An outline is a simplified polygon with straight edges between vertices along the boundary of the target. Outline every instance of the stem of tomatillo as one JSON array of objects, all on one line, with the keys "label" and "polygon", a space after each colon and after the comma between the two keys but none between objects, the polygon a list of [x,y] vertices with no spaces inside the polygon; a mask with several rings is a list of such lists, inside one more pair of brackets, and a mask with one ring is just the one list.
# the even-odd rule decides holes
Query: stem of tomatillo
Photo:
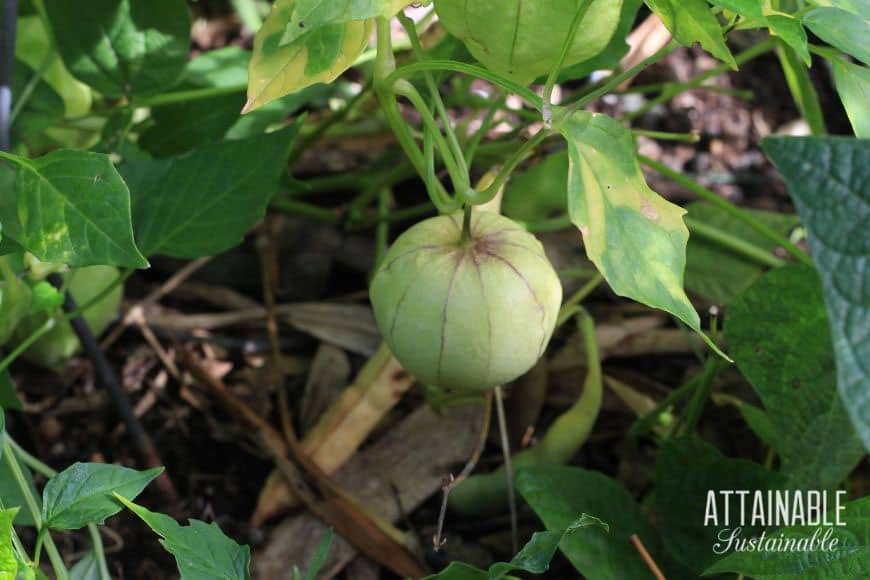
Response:
[{"label": "stem of tomatillo", "polygon": [[558,75],[562,68],[568,53],[574,42],[579,25],[591,4],[591,0],[584,0],[578,8],[570,25],[569,31],[563,43],[559,57],[555,67],[551,71],[546,81],[543,93],[543,108],[542,115],[544,124],[548,128],[552,126],[552,94]]},{"label": "stem of tomatillo", "polygon": [[463,218],[463,222],[460,241],[461,246],[469,243],[471,239],[471,225],[472,207],[469,203],[464,206]]}]

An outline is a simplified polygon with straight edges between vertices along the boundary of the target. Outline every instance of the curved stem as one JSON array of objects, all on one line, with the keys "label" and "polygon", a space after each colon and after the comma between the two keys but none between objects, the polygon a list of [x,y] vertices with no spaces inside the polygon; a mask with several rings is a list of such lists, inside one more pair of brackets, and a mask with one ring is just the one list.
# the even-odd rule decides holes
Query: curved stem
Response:
[{"label": "curved stem", "polygon": [[541,128],[535,135],[528,140],[519,148],[514,153],[504,164],[491,184],[483,192],[475,192],[471,194],[466,194],[465,202],[475,205],[479,205],[491,201],[506,182],[515,168],[539,145],[548,137],[552,134],[548,128]]},{"label": "curved stem", "polygon": [[711,204],[721,209],[733,217],[739,220],[769,240],[780,246],[799,261],[807,265],[813,266],[812,259],[793,243],[784,236],[774,230],[745,211],[724,199],[712,191],[704,187],[662,163],[642,155],[638,155],[639,161],[664,176],[679,184]]},{"label": "curved stem", "polygon": [[399,79],[408,77],[419,72],[444,70],[462,73],[490,82],[512,93],[516,94],[540,112],[543,106],[542,98],[526,87],[481,67],[451,60],[433,60],[425,61],[402,66],[393,71],[386,79],[387,82],[393,82]]},{"label": "curved stem", "polygon": [[591,4],[591,0],[584,0],[578,8],[570,25],[569,32],[563,43],[559,57],[555,67],[551,71],[546,81],[543,93],[543,119],[545,126],[550,127],[552,123],[552,94],[558,75],[562,68],[568,53],[574,42],[579,25]]},{"label": "curved stem", "polygon": [[8,437],[5,437],[3,445],[3,456],[23,497],[28,510],[40,535],[44,534],[44,545],[55,574],[58,580],[67,580],[68,573],[58,550],[50,534],[43,526],[41,512],[37,500],[31,492],[30,487],[18,462],[15,453]]},{"label": "curved stem", "polygon": [[516,500],[513,478],[513,470],[503,397],[502,386],[496,386],[494,390],[494,397],[500,438],[504,460],[504,475],[507,488],[510,519],[512,549],[515,554],[518,550],[518,524]]}]

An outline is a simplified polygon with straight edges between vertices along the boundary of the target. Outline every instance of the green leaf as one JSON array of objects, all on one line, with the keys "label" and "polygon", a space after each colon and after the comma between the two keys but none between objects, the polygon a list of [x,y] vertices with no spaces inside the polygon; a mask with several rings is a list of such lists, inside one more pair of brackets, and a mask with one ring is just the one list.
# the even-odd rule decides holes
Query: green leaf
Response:
[{"label": "green leaf", "polygon": [[838,93],[854,130],[855,135],[860,138],[870,138],[870,109],[867,105],[870,100],[870,69],[836,58],[831,60],[835,85]]},{"label": "green leaf", "polygon": [[268,125],[285,118],[313,99],[329,93],[325,87],[312,87],[287,96],[242,117],[240,112],[245,102],[245,89],[247,82],[247,70],[251,56],[250,52],[231,46],[207,52],[189,61],[177,90],[214,90],[216,95],[206,98],[190,99],[175,103],[152,106],[153,125],[143,132],[138,142],[140,147],[157,157],[165,157],[181,154],[205,143],[218,141],[225,137],[239,139],[262,133]]},{"label": "green leaf", "polygon": [[595,526],[602,528],[605,532],[609,531],[609,526],[597,518],[584,513],[576,520],[560,531],[535,532],[529,541],[512,559],[509,563],[503,562],[495,563],[486,571],[477,568],[460,562],[454,562],[439,573],[428,577],[428,580],[499,580],[503,578],[507,578],[509,573],[515,571],[522,571],[534,574],[543,574],[548,570],[551,561],[563,538],[583,528]]},{"label": "green leaf", "polygon": [[782,460],[782,471],[788,478],[790,487],[800,489],[830,489],[840,484],[864,455],[863,445],[849,422],[847,412],[836,388],[836,373],[827,317],[817,273],[807,266],[794,264],[769,272],[729,307],[725,328],[725,335],[738,366],[757,392],[777,432],[778,451]]},{"label": "green leaf", "polygon": [[318,574],[326,561],[333,539],[333,528],[328,528],[318,546],[310,562],[304,578],[306,580],[315,580]]},{"label": "green leaf", "polygon": [[736,70],[738,68],[733,56],[727,46],[719,23],[710,8],[704,0],[646,0],[647,5],[662,21],[665,26],[679,43],[685,46],[690,46],[697,42],[707,51]]},{"label": "green leaf", "polygon": [[60,150],[32,160],[3,153],[0,157],[14,162],[17,166],[14,194],[0,195],[0,220],[3,224],[4,232],[42,261],[65,263],[73,267],[100,264],[145,268],[148,264],[133,241],[129,191],[107,155],[75,150]]},{"label": "green leaf", "polygon": [[636,152],[630,131],[614,119],[597,113],[579,112],[562,122],[559,129],[567,140],[569,153],[568,208],[571,220],[582,232],[587,254],[617,294],[673,314],[696,332],[701,333],[699,316],[683,290],[683,278],[688,231],[682,219],[685,210],[660,197],[646,183],[637,161]]},{"label": "green leaf", "polygon": [[0,509],[0,580],[15,580],[18,570],[18,563],[12,543],[13,521],[18,511],[18,507],[9,509]]},{"label": "green leaf", "polygon": [[784,177],[806,229],[811,253],[820,273],[834,347],[839,392],[853,423],[866,448],[870,449],[870,355],[870,292],[870,196],[870,140],[830,137],[783,138],[775,137],[763,141],[763,148]]},{"label": "green leaf", "polygon": [[93,551],[90,551],[70,569],[69,580],[104,580],[101,576],[97,559]]},{"label": "green leaf", "polygon": [[[16,118],[12,128],[12,137],[13,143],[27,143],[34,137],[39,135],[48,128],[60,121],[64,116],[65,105],[60,95],[49,85],[41,79],[31,88],[30,96]],[[14,71],[12,91],[14,95],[21,95],[32,82],[35,73],[32,68],[20,61],[16,61]]]},{"label": "green leaf", "polygon": [[250,578],[250,550],[248,546],[241,546],[226,536],[215,523],[207,524],[201,521],[192,519],[189,526],[182,526],[169,516],[151,511],[130,501],[119,494],[115,494],[117,499],[138,516],[156,533],[161,537],[160,544],[175,557],[182,580],[244,580]]},{"label": "green leaf", "polygon": [[266,206],[275,192],[280,175],[285,171],[291,145],[299,127],[297,123],[283,130],[242,140],[230,141],[206,146],[186,154],[164,160],[145,160],[126,163],[121,170],[132,191],[133,213],[137,239],[145,255],[159,254],[181,258],[190,258],[219,253],[239,243],[246,232],[265,214]]},{"label": "green leaf", "polygon": [[[701,229],[713,229],[753,245],[772,254],[776,244],[724,210],[704,202],[693,202],[686,206],[688,220],[694,229],[687,246],[685,285],[687,289],[717,304],[728,304],[749,287],[761,276],[766,268],[756,261],[735,252],[713,238],[701,235]],[[796,215],[782,214],[773,212],[742,209],[754,218],[779,233],[786,235],[798,225],[799,219]]]},{"label": "green leaf", "polygon": [[512,219],[523,222],[534,222],[564,214],[566,206],[566,184],[568,180],[568,151],[564,150],[551,154],[527,170],[514,173],[504,191],[502,206],[503,213]]},{"label": "green leaf", "polygon": [[[780,537],[808,541],[821,529],[831,531],[830,539],[838,542],[836,548],[832,550],[810,552],[804,551],[746,551],[733,553],[709,568],[704,574],[733,572],[752,577],[757,580],[788,580],[796,578],[803,580],[856,580],[870,577],[870,496],[855,501],[846,503],[840,517],[845,526],[804,526],[778,529],[767,535],[772,538]],[[831,522],[837,516],[831,514]]]},{"label": "green leaf", "polygon": [[66,66],[74,76],[108,97],[139,96],[157,93],[169,88],[177,81],[187,59],[191,22],[186,3],[181,0],[152,0],[145,2],[134,0],[91,0],[82,3],[63,0],[45,0],[45,8],[59,52]]},{"label": "green leaf", "polygon": [[870,45],[867,41],[870,36],[870,23],[866,17],[858,17],[854,14],[834,7],[819,7],[810,11],[803,16],[803,23],[815,34],[823,40],[835,47],[859,59],[865,64],[870,65]]},{"label": "green leaf", "polygon": [[751,20],[763,20],[764,16],[761,3],[756,0],[708,0],[710,4],[720,7],[745,17]]},{"label": "green leaf", "polygon": [[102,524],[106,518],[120,511],[122,507],[113,499],[112,493],[120,493],[130,497],[135,497],[155,478],[163,471],[162,467],[139,471],[116,465],[93,463],[81,463],[77,462],[61,472],[46,484],[43,494],[43,515],[44,525],[50,528],[69,530],[78,529],[92,523]]},{"label": "green leaf", "polygon": [[13,379],[7,368],[0,372],[0,408],[10,410],[15,410],[19,411],[23,410],[23,405],[18,396]]},{"label": "green leaf", "polygon": [[368,44],[372,28],[373,18],[380,16],[391,17],[410,2],[401,0],[350,0],[339,3],[320,0],[278,0],[254,39],[254,52],[249,71],[248,98],[244,111],[250,111],[271,101],[314,84],[331,82],[352,65]]},{"label": "green leaf", "polygon": [[787,14],[771,12],[765,16],[765,21],[770,31],[784,41],[794,52],[807,67],[811,66],[811,57],[808,48],[806,32],[800,20],[792,16]]},{"label": "green leaf", "polygon": [[537,514],[550,531],[564,531],[576,522],[577,514],[594,513],[609,524],[609,533],[569,534],[563,538],[559,547],[578,571],[586,577],[601,580],[630,578],[638,580],[654,577],[628,539],[631,534],[637,534],[660,564],[658,545],[652,529],[631,495],[617,482],[599,473],[574,467],[543,466],[520,470],[516,477],[516,486],[519,493]]},{"label": "green leaf", "polygon": [[[718,535],[724,526],[705,525],[708,492],[723,490],[763,490],[783,488],[785,482],[781,475],[766,471],[762,466],[744,460],[725,458],[716,448],[699,439],[693,438],[668,439],[661,448],[656,469],[656,503],[660,518],[660,527],[665,546],[672,556],[699,574],[720,557],[713,550]],[[733,494],[730,498],[728,512],[732,514],[739,514],[739,499]],[[752,527],[743,525],[743,537],[752,536]]]}]

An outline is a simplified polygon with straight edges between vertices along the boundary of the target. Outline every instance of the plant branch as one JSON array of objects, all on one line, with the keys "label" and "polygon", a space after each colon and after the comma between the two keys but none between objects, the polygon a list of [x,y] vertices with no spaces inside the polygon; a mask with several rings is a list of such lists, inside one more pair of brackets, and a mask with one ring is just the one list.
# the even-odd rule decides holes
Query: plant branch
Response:
[{"label": "plant branch", "polygon": [[555,84],[570,49],[573,44],[581,21],[591,5],[591,0],[583,0],[581,4],[578,8],[570,25],[569,31],[567,36],[564,40],[558,60],[555,66],[550,73],[546,81],[543,92],[543,121],[546,127],[550,127],[552,123],[552,95]]}]

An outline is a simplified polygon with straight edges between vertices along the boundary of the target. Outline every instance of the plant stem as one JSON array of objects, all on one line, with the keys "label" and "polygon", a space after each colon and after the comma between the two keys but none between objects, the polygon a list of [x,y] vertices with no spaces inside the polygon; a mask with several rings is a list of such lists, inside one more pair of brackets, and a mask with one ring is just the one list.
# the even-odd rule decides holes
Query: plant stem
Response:
[{"label": "plant stem", "polygon": [[34,71],[33,75],[17,97],[11,112],[9,122],[10,126],[13,124],[38,85],[42,79],[46,69],[51,62],[53,57],[52,53],[48,53],[41,64],[38,70]]},{"label": "plant stem", "polygon": [[556,65],[551,71],[546,80],[543,92],[543,106],[542,115],[545,126],[550,127],[552,123],[552,95],[555,84],[570,49],[573,44],[581,21],[591,5],[591,0],[583,0],[578,8],[570,25],[568,34],[564,40],[561,49]]},{"label": "plant stem", "polygon": [[653,139],[662,140],[676,141],[688,143],[697,143],[700,139],[698,132],[682,133],[677,133],[658,131],[639,129],[632,129],[632,133],[636,136],[641,136],[648,137]]},{"label": "plant stem", "polygon": [[518,551],[518,523],[516,499],[513,478],[513,472],[511,455],[502,390],[501,386],[496,386],[494,390],[494,400],[497,414],[497,418],[500,438],[504,460],[504,475],[507,489],[510,519],[512,550],[514,554]]},{"label": "plant stem", "polygon": [[[41,513],[37,500],[33,495],[19,463],[16,458],[15,453],[8,437],[4,437],[3,456],[17,485],[37,529],[41,535],[43,529]],[[59,552],[47,529],[44,533],[44,545],[55,574],[58,580],[64,580],[68,579],[68,573]]]},{"label": "plant stem", "polygon": [[701,198],[739,220],[769,240],[780,246],[799,261],[807,265],[813,266],[812,259],[788,239],[742,209],[729,202],[710,190],[686,177],[662,163],[642,155],[638,155],[639,161],[657,172],[681,185]]},{"label": "plant stem", "polygon": [[475,192],[471,195],[467,195],[467,202],[477,205],[485,203],[492,200],[507,181],[513,171],[530,153],[548,137],[552,134],[550,129],[543,127],[536,134],[521,145],[514,153],[504,164],[491,184],[483,192]]},{"label": "plant stem", "polygon": [[716,227],[685,216],[684,222],[692,233],[714,242],[719,245],[729,249],[762,265],[772,267],[781,267],[786,263],[767,251],[743,239],[728,233]]},{"label": "plant stem", "polygon": [[21,342],[8,354],[0,361],[0,372],[6,370],[10,364],[16,360],[19,356],[41,337],[52,329],[56,323],[55,319],[50,318],[37,329]]},{"label": "plant stem", "polygon": [[472,205],[466,204],[464,207],[462,228],[460,242],[461,245],[465,245],[469,243],[471,239],[471,227]]},{"label": "plant stem", "polygon": [[[631,120],[643,115],[657,106],[669,100],[678,94],[698,87],[708,79],[732,71],[730,65],[723,63],[697,76],[690,81],[673,86],[669,89],[665,89],[662,94],[648,102],[643,107],[622,116],[622,120]],[[769,38],[736,55],[734,59],[738,66],[763,54],[773,49],[775,45],[775,39]]]},{"label": "plant stem", "polygon": [[334,210],[320,207],[316,205],[290,198],[280,197],[275,196],[270,203],[270,207],[277,210],[287,213],[301,215],[312,218],[325,223],[336,224],[340,221],[340,217]]},{"label": "plant stem", "polygon": [[149,97],[138,98],[133,100],[133,105],[139,107],[152,107],[211,98],[236,93],[245,92],[247,88],[246,84],[239,85],[211,87],[183,90],[159,94]]},{"label": "plant stem", "polygon": [[576,307],[604,281],[603,275],[597,272],[594,277],[585,284],[563,303],[560,309],[556,324],[558,327],[562,324],[572,315],[576,312]]}]

